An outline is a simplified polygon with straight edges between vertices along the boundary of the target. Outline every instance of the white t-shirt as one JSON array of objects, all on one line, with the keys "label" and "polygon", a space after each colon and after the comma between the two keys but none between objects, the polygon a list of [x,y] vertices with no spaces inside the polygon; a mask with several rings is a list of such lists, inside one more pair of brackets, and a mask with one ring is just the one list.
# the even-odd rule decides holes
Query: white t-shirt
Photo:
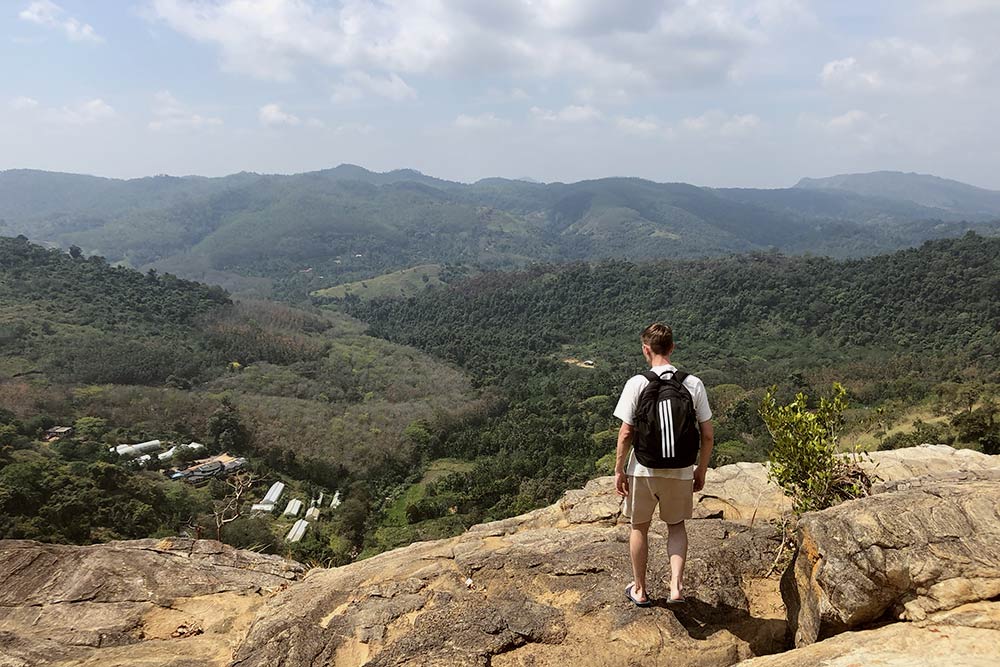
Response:
[{"label": "white t-shirt", "polygon": [[[634,426],[634,417],[640,395],[649,382],[647,378],[640,374],[629,379],[624,388],[613,415],[630,426]],[[629,476],[646,477],[660,477],[689,480],[693,479],[694,465],[677,469],[648,468],[637,461],[633,451],[629,455],[626,471]],[[711,420],[712,414],[703,382],[695,375],[688,375],[683,383],[692,396],[696,417],[699,424]],[[658,375],[677,370],[674,365],[653,366],[651,370]]]}]

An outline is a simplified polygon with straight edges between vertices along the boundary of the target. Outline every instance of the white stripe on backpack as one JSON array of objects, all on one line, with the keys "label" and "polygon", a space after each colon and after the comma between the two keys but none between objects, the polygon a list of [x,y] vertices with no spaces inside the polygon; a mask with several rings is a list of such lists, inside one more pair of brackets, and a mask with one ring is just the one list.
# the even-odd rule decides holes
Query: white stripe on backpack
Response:
[{"label": "white stripe on backpack", "polygon": [[667,442],[668,434],[667,419],[665,415],[664,410],[666,404],[665,400],[658,403],[658,415],[660,424],[661,436],[661,443],[662,457],[667,458]]},{"label": "white stripe on backpack", "polygon": [[672,459],[675,455],[674,428],[673,429],[672,409],[671,402],[668,398],[666,402],[666,412],[668,423],[668,456]]}]

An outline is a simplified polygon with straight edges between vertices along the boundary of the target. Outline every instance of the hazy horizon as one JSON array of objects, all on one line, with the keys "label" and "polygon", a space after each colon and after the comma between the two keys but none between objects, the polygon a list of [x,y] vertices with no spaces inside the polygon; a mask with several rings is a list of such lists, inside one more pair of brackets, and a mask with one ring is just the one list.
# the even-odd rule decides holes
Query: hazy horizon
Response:
[{"label": "hazy horizon", "polygon": [[622,174],[612,174],[573,181],[544,181],[526,176],[517,177],[501,175],[486,176],[475,180],[464,180],[448,179],[410,167],[404,166],[378,171],[362,165],[350,163],[341,163],[336,165],[307,171],[287,172],[259,172],[246,170],[216,175],[210,175],[193,173],[183,174],[160,173],[121,177],[81,172],[72,172],[20,167],[15,167],[0,169],[0,173],[12,171],[30,171],[124,181],[163,177],[168,178],[204,178],[208,179],[223,178],[248,173],[264,176],[295,176],[332,170],[342,167],[356,167],[378,175],[402,171],[414,171],[425,177],[466,185],[470,185],[482,180],[497,179],[528,182],[541,185],[568,184],[609,179],[639,179],[661,184],[678,183],[713,189],[785,189],[795,187],[801,178],[821,179],[840,176],[891,173],[937,178],[987,190],[992,190],[976,184],[949,178],[936,174],[928,174],[898,170],[882,170],[852,174],[840,174],[806,175],[792,183],[769,187],[755,187],[738,184],[724,185],[708,185],[684,180],[672,181],[659,181],[641,176]]},{"label": "hazy horizon", "polygon": [[81,0],[13,0],[0,11],[0,55],[6,63],[0,94],[0,169],[25,168],[123,178],[162,174],[302,173],[350,162],[380,173],[406,167],[459,183],[495,177],[571,182],[619,175],[716,187],[791,187],[801,178],[886,170],[930,174],[994,190],[1000,189],[1000,134],[990,130],[1000,111],[1000,57],[992,43],[1000,28],[1000,3],[984,0],[821,3],[807,0],[628,0],[611,5],[597,0],[517,0],[498,4],[435,0],[136,0],[125,3],[92,3]]}]

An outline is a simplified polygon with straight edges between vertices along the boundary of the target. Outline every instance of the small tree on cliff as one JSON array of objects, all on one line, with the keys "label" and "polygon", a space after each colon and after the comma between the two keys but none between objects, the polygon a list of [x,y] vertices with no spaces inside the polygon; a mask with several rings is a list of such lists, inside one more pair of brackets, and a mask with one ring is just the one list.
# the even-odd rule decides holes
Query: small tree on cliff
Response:
[{"label": "small tree on cliff", "polygon": [[843,423],[842,414],[847,405],[845,388],[834,382],[831,397],[822,397],[816,410],[808,410],[808,397],[800,392],[790,404],[778,405],[773,388],[767,392],[760,406],[760,414],[773,440],[773,444],[769,454],[769,477],[794,499],[795,512],[821,510],[846,500],[867,495],[871,486],[871,480],[858,464],[855,457],[848,458],[838,455],[836,447],[839,431]]},{"label": "small tree on cliff", "polygon": [[220,500],[215,501],[213,505],[213,515],[216,531],[216,539],[222,542],[222,532],[224,527],[240,518],[243,514],[245,502],[244,498],[258,480],[252,472],[242,472],[227,478],[225,482],[229,489],[228,493]]}]

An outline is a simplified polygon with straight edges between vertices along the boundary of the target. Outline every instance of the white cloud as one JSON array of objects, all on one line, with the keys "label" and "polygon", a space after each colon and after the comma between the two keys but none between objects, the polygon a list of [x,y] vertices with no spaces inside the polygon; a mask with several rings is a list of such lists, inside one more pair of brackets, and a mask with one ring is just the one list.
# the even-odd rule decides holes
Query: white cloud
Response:
[{"label": "white cloud", "polygon": [[760,126],[761,122],[760,118],[753,114],[736,114],[730,115],[718,110],[710,110],[698,116],[684,118],[681,122],[681,128],[690,133],[734,137],[749,134]]},{"label": "white cloud", "polygon": [[417,98],[417,92],[395,73],[391,73],[386,76],[376,76],[360,71],[352,71],[347,74],[341,83],[335,86],[332,98],[335,103],[346,103],[359,100],[368,95],[372,95],[396,101],[401,101]]},{"label": "white cloud", "polygon": [[458,128],[471,130],[488,129],[510,126],[510,122],[504,119],[497,117],[493,112],[488,112],[477,115],[473,115],[461,114],[456,117],[454,124]]},{"label": "white cloud", "polygon": [[[524,79],[563,81],[575,87],[618,90],[675,88],[726,82],[751,48],[766,42],[767,32],[803,11],[799,0],[704,0],[697,2],[650,0],[538,0],[531,2],[488,3],[446,2],[439,0],[344,0],[330,4],[308,0],[151,0],[154,19],[193,39],[217,46],[224,69],[262,78],[288,79],[303,67],[316,66],[395,77],[416,74],[490,76],[516,75]],[[338,101],[355,99],[365,92],[362,86],[347,81],[337,93]]]},{"label": "white cloud", "polygon": [[807,141],[828,143],[829,150],[839,153],[852,153],[858,151],[869,153],[874,150],[882,151],[899,150],[908,140],[906,136],[912,128],[907,128],[898,123],[889,123],[890,116],[885,113],[877,113],[855,108],[833,116],[819,116],[811,114],[801,114],[799,120],[799,129],[804,130],[811,139]]},{"label": "white cloud", "polygon": [[475,102],[487,104],[504,104],[529,100],[531,97],[523,88],[517,87],[506,89],[491,87],[484,93],[475,98]]},{"label": "white cloud", "polygon": [[982,53],[982,46],[978,51],[968,44],[960,41],[940,43],[933,46],[899,37],[889,37],[871,41],[866,47],[862,56],[853,56],[828,62],[823,67],[820,77],[824,85],[839,92],[879,92],[891,95],[908,94],[926,94],[939,92],[944,88],[957,88],[970,84],[980,71],[992,79],[991,62],[996,62],[996,56]]},{"label": "white cloud", "polygon": [[818,20],[804,0],[757,0],[746,7],[744,11],[765,26],[783,27],[790,24],[798,23],[812,26],[817,24]]},{"label": "white cloud", "polygon": [[938,0],[924,1],[922,9],[928,13],[940,15],[950,18],[958,17],[962,18],[969,17],[977,19],[993,14],[1000,14],[1000,5],[994,0],[949,0],[945,3]]},{"label": "white cloud", "polygon": [[825,64],[820,75],[821,80],[825,86],[834,87],[849,90],[877,90],[883,87],[882,78],[878,72],[873,70],[863,70],[854,56],[842,59],[831,61]]},{"label": "white cloud", "polygon": [[300,118],[290,113],[283,111],[279,105],[274,103],[263,105],[259,110],[258,115],[259,122],[263,125],[268,126],[295,126],[301,124]]},{"label": "white cloud", "polygon": [[338,125],[334,129],[335,134],[344,134],[367,135],[374,133],[376,129],[373,125],[365,123],[347,123]]},{"label": "white cloud", "polygon": [[224,123],[220,118],[204,116],[194,112],[184,106],[168,91],[163,90],[154,95],[153,119],[148,124],[148,128],[154,131],[185,130],[197,130],[220,126]]},{"label": "white cloud", "polygon": [[33,98],[22,96],[18,96],[9,101],[9,107],[16,111],[26,111],[39,107],[39,102]]},{"label": "white cloud", "polygon": [[585,103],[599,102],[605,104],[626,105],[631,101],[632,97],[627,91],[621,88],[607,87],[596,88],[591,86],[585,86],[575,90],[575,95],[577,99]]},{"label": "white cloud", "polygon": [[530,111],[534,117],[540,120],[551,122],[570,123],[577,123],[588,122],[598,120],[603,117],[601,111],[589,105],[569,105],[557,111],[536,107],[532,107]]},{"label": "white cloud", "polygon": [[616,119],[616,124],[618,128],[627,133],[634,134],[652,134],[660,131],[660,126],[656,119],[650,116],[640,117],[627,117],[621,116]]},{"label": "white cloud", "polygon": [[872,119],[870,114],[862,110],[854,109],[829,119],[826,123],[827,129],[838,131],[850,131],[855,130],[861,126],[869,124]]},{"label": "white cloud", "polygon": [[17,16],[22,20],[49,28],[62,30],[68,39],[73,41],[98,43],[104,41],[90,24],[84,23],[73,17],[67,16],[65,12],[61,7],[50,0],[34,0],[23,9]]},{"label": "white cloud", "polygon": [[761,122],[760,118],[753,114],[746,114],[742,115],[734,115],[724,121],[718,131],[724,136],[740,136],[751,132],[757,128]]},{"label": "white cloud", "polygon": [[45,112],[44,117],[48,121],[56,124],[80,126],[93,124],[116,117],[116,111],[101,99],[97,98],[83,102],[74,106],[68,106],[57,109],[50,109]]}]

